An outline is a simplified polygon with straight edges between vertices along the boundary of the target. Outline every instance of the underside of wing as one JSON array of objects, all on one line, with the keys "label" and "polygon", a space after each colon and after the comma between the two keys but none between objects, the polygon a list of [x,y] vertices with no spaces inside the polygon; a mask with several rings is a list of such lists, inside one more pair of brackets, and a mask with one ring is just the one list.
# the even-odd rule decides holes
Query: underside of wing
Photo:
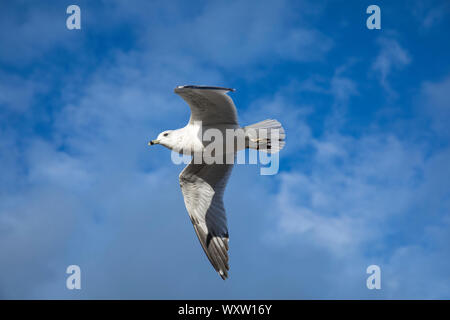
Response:
[{"label": "underside of wing", "polygon": [[227,181],[231,172],[233,165],[219,164],[195,164],[191,162],[180,174],[180,184],[186,207],[198,238],[209,260],[215,269],[224,280],[228,277],[229,264],[228,263],[228,233],[225,209],[223,202],[223,195]]},{"label": "underside of wing", "polygon": [[186,86],[179,86],[174,89],[174,92],[182,97],[188,104],[191,110],[190,124],[196,121],[202,121],[203,125],[228,124],[238,124],[237,111],[232,99],[226,93],[235,89],[207,86],[200,86],[188,85]]}]

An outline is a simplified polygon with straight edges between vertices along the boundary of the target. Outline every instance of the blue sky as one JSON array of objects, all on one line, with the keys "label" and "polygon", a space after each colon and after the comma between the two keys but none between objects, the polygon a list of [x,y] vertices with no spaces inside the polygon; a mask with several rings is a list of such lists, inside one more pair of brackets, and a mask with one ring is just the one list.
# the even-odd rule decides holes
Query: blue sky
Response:
[{"label": "blue sky", "polygon": [[[205,1],[14,1],[0,3],[0,298],[84,298],[223,299],[450,298],[450,139],[450,70],[449,55],[450,7],[447,1]],[[277,118],[286,128],[287,144],[281,155],[279,175],[261,176],[257,165],[236,165],[225,194],[230,234],[230,279],[224,282],[218,277],[202,252],[185,209],[177,178],[182,167],[170,163],[170,152],[163,148],[147,148],[147,142],[162,131],[185,126],[190,110],[172,90],[176,85],[202,84],[237,88],[231,95],[237,106],[242,126],[268,118]],[[65,286],[67,265],[78,264],[82,271],[82,289],[69,291]],[[66,7],[73,3],[81,7],[82,30],[66,30]],[[373,263],[382,267],[381,291],[366,289],[366,268]],[[366,7],[376,3],[381,9],[381,30],[366,29]]]}]

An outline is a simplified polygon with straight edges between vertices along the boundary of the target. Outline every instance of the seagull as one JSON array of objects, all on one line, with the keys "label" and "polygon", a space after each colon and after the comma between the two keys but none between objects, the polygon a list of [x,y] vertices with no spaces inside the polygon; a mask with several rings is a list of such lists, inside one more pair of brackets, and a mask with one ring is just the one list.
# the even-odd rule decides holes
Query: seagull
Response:
[{"label": "seagull", "polygon": [[202,155],[211,141],[207,140],[201,133],[208,129],[215,129],[222,133],[229,129],[233,132],[240,132],[245,144],[240,149],[235,147],[230,151],[226,151],[221,155],[225,158],[229,153],[233,153],[233,159],[237,151],[248,148],[259,150],[268,153],[276,153],[284,147],[285,132],[278,120],[269,119],[244,127],[239,127],[236,107],[233,101],[227,93],[236,91],[235,89],[210,86],[184,85],[175,87],[174,91],[189,105],[191,112],[190,120],[185,127],[175,130],[162,131],[155,140],[149,141],[149,145],[161,145],[177,153],[193,155],[191,161],[179,175],[179,181],[185,204],[187,210],[197,236],[203,249],[211,264],[223,280],[228,279],[229,264],[228,247],[229,238],[226,214],[223,199],[225,188],[233,167],[233,162],[225,161],[216,161],[209,164],[204,158],[196,161],[196,155]]}]

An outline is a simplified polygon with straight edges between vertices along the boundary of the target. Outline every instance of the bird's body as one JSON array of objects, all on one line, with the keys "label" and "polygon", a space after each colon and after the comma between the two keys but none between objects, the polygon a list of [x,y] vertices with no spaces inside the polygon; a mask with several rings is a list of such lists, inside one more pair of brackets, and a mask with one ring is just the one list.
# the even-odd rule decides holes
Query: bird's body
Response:
[{"label": "bird's body", "polygon": [[[203,126],[199,123],[192,123],[182,128],[170,131],[170,134],[173,138],[170,144],[165,145],[164,143],[160,143],[175,152],[186,155],[191,155],[203,153],[206,147],[211,141],[205,139],[204,133],[211,129],[216,130],[221,136],[225,137],[228,132],[232,131],[236,136],[240,132],[235,130],[243,128],[236,124],[225,124],[209,125]],[[241,148],[234,148],[233,152],[236,152],[245,149],[245,147]],[[224,140],[224,150],[228,150],[226,142]],[[235,142],[233,145],[238,146]]]},{"label": "bird's body", "polygon": [[[252,148],[271,153],[277,152],[283,148],[285,135],[280,123],[275,120],[266,120],[243,128],[239,127],[236,108],[232,100],[226,93],[235,90],[226,88],[205,86],[177,86],[174,91],[182,97],[189,105],[191,109],[191,117],[189,123],[183,128],[161,132],[156,140],[152,140],[149,144],[160,144],[176,152],[187,155],[192,155],[193,159],[180,174],[179,179],[186,207],[198,238],[208,258],[215,269],[224,280],[228,277],[228,231],[223,196],[228,179],[232,171],[234,156],[237,151],[247,148]],[[214,149],[209,147],[215,143]]]}]

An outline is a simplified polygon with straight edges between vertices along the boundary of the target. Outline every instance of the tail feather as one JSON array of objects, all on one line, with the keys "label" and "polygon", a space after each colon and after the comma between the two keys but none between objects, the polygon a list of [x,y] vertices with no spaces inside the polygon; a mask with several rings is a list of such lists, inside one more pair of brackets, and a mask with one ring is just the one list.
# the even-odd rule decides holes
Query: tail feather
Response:
[{"label": "tail feather", "polygon": [[272,119],[268,119],[263,121],[244,127],[245,132],[247,141],[247,147],[269,153],[276,153],[280,151],[284,147],[285,143],[285,132],[280,122],[276,120]]}]

